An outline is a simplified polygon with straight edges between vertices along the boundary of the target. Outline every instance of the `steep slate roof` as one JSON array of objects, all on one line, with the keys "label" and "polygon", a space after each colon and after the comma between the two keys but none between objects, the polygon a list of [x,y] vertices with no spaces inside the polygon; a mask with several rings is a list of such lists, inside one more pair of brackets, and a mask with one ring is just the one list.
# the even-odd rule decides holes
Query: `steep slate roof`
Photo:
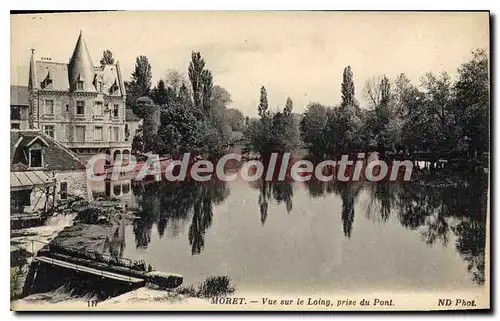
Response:
[{"label": "steep slate roof", "polygon": [[76,44],[71,58],[68,66],[69,84],[72,89],[76,88],[76,83],[80,80],[84,81],[84,91],[96,91],[96,89],[93,85],[94,77],[94,69],[86,43],[81,32]]},{"label": "steep slate roof", "polygon": [[[45,79],[52,79],[52,86],[45,89],[53,91],[67,91],[76,89],[76,84],[79,80],[83,81],[85,92],[97,92],[98,81],[101,80],[103,87],[103,93],[109,96],[121,96],[125,95],[123,81],[120,75],[119,63],[106,65],[97,67],[94,67],[83,35],[81,32],[70,59],[69,64],[44,60],[34,61],[33,54],[30,62],[30,81],[34,77],[34,88],[43,89],[41,86]],[[34,65],[32,73],[31,71],[31,65]]]},{"label": "steep slate roof", "polygon": [[134,114],[132,110],[127,108],[126,111],[126,121],[128,122],[137,121],[137,122],[141,120],[138,116]]},{"label": "steep slate roof", "polygon": [[120,84],[120,80],[118,76],[118,68],[116,64],[108,64],[101,67],[94,67],[95,72],[98,77],[102,80],[103,84],[103,93],[109,96],[122,96],[122,92]]},{"label": "steep slate roof", "polygon": [[64,63],[60,63],[49,61],[36,61],[36,75],[38,78],[36,81],[38,87],[40,88],[40,84],[49,76],[52,81],[52,88],[49,90],[60,91],[69,91],[68,72],[68,65]]},{"label": "steep slate roof", "polygon": [[28,87],[26,86],[10,86],[10,105],[15,106],[28,106]]},{"label": "steep slate roof", "polygon": [[43,160],[44,170],[69,170],[86,169],[85,165],[78,158],[75,154],[54,139],[40,131],[36,130],[10,130],[10,157],[11,171],[16,171],[29,170],[28,163],[28,156],[26,146],[37,137],[47,144],[49,146],[43,147]]}]

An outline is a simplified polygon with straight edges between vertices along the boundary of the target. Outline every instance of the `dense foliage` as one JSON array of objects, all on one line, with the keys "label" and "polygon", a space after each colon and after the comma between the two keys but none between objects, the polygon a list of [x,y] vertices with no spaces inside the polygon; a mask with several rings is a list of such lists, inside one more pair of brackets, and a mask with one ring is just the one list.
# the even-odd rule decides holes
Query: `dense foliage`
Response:
[{"label": "dense foliage", "polygon": [[107,50],[103,51],[103,55],[100,61],[101,66],[103,65],[110,64],[114,64],[114,59],[112,53],[108,48]]},{"label": "dense foliage", "polygon": [[206,68],[204,60],[199,52],[193,52],[188,71],[190,89],[180,73],[171,70],[165,79],[160,79],[155,87],[148,92],[149,99],[145,98],[136,99],[133,109],[136,114],[143,118],[143,126],[137,132],[132,145],[133,149],[142,152],[149,152],[177,157],[186,152],[190,152],[195,155],[211,155],[219,153],[231,140],[231,125],[228,118],[227,105],[231,103],[231,95],[223,88],[213,84],[212,72]]},{"label": "dense foliage", "polygon": [[135,105],[136,99],[144,96],[148,96],[150,92],[152,74],[151,70],[151,66],[147,57],[143,55],[136,57],[135,69],[132,74],[131,80],[125,83],[125,87],[127,95],[126,104],[128,108],[133,108],[134,113],[141,118],[144,117],[144,112],[141,110],[134,109]]},{"label": "dense foliage", "polygon": [[292,113],[293,109],[292,99],[288,98],[283,111],[278,111],[273,113],[269,111],[268,106],[267,93],[265,87],[261,87],[260,101],[257,110],[258,110],[259,120],[250,121],[245,132],[246,150],[257,153],[263,157],[269,156],[271,153],[276,152],[280,153],[292,151],[299,146],[299,136],[298,127]]},{"label": "dense foliage", "polygon": [[359,109],[355,94],[352,69],[348,66],[344,70],[341,90],[342,98],[341,106],[331,107],[317,103],[311,103],[307,107],[300,125],[302,139],[311,154],[323,156],[376,150],[383,155],[387,151],[412,153],[418,151],[432,153],[437,156],[442,155],[459,154],[471,158],[489,150],[489,95],[488,58],[485,50],[475,50],[471,60],[463,64],[458,70],[458,80],[453,82],[448,74],[444,72],[438,75],[427,73],[422,79],[419,87],[412,84],[405,74],[400,74],[393,83],[386,77],[369,79],[366,83],[363,92],[370,104],[369,109]]}]

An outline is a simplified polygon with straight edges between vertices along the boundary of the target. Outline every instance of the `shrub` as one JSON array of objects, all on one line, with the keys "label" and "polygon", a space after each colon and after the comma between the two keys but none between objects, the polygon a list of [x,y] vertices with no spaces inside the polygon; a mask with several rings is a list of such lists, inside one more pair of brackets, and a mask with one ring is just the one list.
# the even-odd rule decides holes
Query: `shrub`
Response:
[{"label": "shrub", "polygon": [[190,297],[209,298],[219,296],[226,296],[231,294],[235,292],[235,288],[231,284],[230,278],[227,276],[208,276],[206,280],[202,282],[196,287],[191,285],[184,287],[180,287],[176,289],[176,293]]},{"label": "shrub", "polygon": [[207,298],[211,297],[222,296],[231,294],[235,292],[235,288],[231,284],[230,278],[227,276],[210,276],[198,286],[198,297],[203,297]]}]

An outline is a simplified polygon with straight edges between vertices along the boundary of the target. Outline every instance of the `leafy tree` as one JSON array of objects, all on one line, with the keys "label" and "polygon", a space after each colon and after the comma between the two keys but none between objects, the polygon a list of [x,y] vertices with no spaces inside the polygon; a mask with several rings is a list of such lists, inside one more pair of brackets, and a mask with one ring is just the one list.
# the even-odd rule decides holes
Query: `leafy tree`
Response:
[{"label": "leafy tree", "polygon": [[327,124],[329,120],[329,113],[331,113],[331,109],[318,103],[311,103],[306,108],[306,110],[300,124],[300,128],[301,138],[309,152],[314,155],[319,155],[323,156],[326,152],[328,142],[327,135]]},{"label": "leafy tree", "polygon": [[184,74],[175,69],[168,69],[166,73],[165,80],[166,86],[178,93],[182,85],[186,85],[187,87],[187,80]]},{"label": "leafy tree", "polygon": [[202,153],[202,135],[200,123],[191,109],[186,109],[183,105],[177,104],[171,107],[161,109],[161,125],[158,134],[158,146],[157,153],[163,155],[168,154],[177,157],[186,152],[190,152],[196,155]]},{"label": "leafy tree", "polygon": [[230,126],[232,131],[243,131],[245,124],[245,120],[244,116],[240,110],[233,108],[227,109],[227,112],[226,112],[228,120]]},{"label": "leafy tree", "polygon": [[158,106],[166,105],[169,100],[174,97],[171,97],[173,93],[169,91],[166,87],[165,81],[162,79],[160,79],[155,87],[152,89],[150,94],[151,98],[155,104],[160,105]]},{"label": "leafy tree", "polygon": [[381,80],[380,77],[370,77],[370,78],[366,80],[364,88],[362,93],[365,99],[367,99],[370,107],[373,109],[380,104],[381,95],[380,92],[380,84]]},{"label": "leafy tree", "polygon": [[178,102],[185,108],[188,109],[193,109],[193,103],[189,90],[185,84],[182,84],[179,90],[179,93],[177,97]]},{"label": "leafy tree", "polygon": [[334,126],[332,130],[335,138],[335,148],[333,151],[338,155],[340,154],[354,152],[358,150],[362,147],[362,143],[360,133],[362,123],[361,119],[355,109],[349,106],[341,107],[334,108],[334,112],[331,118],[336,122],[328,122]]},{"label": "leafy tree", "polygon": [[[155,142],[153,146],[154,152],[164,155],[168,154],[177,157],[186,152],[190,152],[195,155],[208,155],[217,154],[230,141],[231,131],[227,117],[226,105],[231,102],[230,95],[225,89],[219,86],[213,86],[212,73],[206,68],[200,53],[193,52],[189,70],[189,77],[193,91],[191,93],[178,72],[170,71],[167,81],[161,79],[153,89],[150,95],[156,104],[155,114],[153,118],[157,123],[151,122],[147,125],[145,118],[144,126],[136,140],[135,146],[144,149],[148,148],[148,139],[147,130],[152,124],[158,128],[154,133]],[[136,108],[145,115],[149,109],[139,104]],[[161,114],[156,114],[159,109]]]},{"label": "leafy tree", "polygon": [[211,97],[213,106],[220,104],[224,106],[224,107],[228,107],[232,102],[231,94],[224,88],[217,85],[214,85],[212,89],[212,93]]},{"label": "leafy tree", "polygon": [[[151,70],[151,66],[146,56],[141,55],[136,58],[135,68],[132,74],[130,81],[125,83],[126,90],[127,96],[127,100],[126,105],[130,108],[134,105],[137,98],[145,96],[149,96],[151,85],[151,81],[152,75]],[[134,113],[138,116],[142,118],[144,117],[143,111],[138,110],[134,110]]]},{"label": "leafy tree", "polygon": [[420,121],[426,121],[426,131],[423,136],[429,150],[439,152],[451,152],[456,144],[457,133],[455,131],[455,123],[454,106],[452,98],[452,86],[449,75],[444,72],[438,76],[428,72],[421,80],[422,86],[425,90],[425,98],[421,105],[425,110],[421,113],[426,117],[422,117]]},{"label": "leafy tree", "polygon": [[112,52],[108,49],[107,49],[103,51],[103,55],[100,61],[101,66],[108,64],[114,64],[114,60]]},{"label": "leafy tree", "polygon": [[278,111],[275,113],[268,112],[268,105],[266,89],[262,85],[260,96],[260,101],[257,108],[260,120],[256,122],[251,122],[247,128],[245,133],[246,145],[246,150],[253,151],[259,153],[262,158],[267,158],[272,152],[286,152],[293,151],[299,144],[299,136],[298,127],[292,114],[292,107],[291,99],[285,112]]},{"label": "leafy tree", "polygon": [[485,49],[477,49],[472,53],[473,57],[471,60],[463,64],[458,70],[459,74],[459,78],[454,87],[457,111],[457,119],[462,129],[461,140],[468,138],[469,155],[474,156],[479,152],[484,152],[489,151],[489,113],[490,105],[489,68],[488,57]]},{"label": "leafy tree", "polygon": [[272,120],[272,151],[279,152],[287,152],[295,150],[298,146],[299,134],[297,125],[294,119],[291,114],[291,109],[289,115],[284,112],[277,112],[273,115]]},{"label": "leafy tree", "polygon": [[148,97],[142,97],[137,99],[134,109],[136,110],[140,110],[144,112],[144,117],[142,126],[139,129],[133,139],[132,145],[133,149],[138,151],[145,152],[155,152],[157,148],[156,144],[157,142],[157,134],[160,124],[159,120],[160,114],[160,107],[154,104],[152,100]]},{"label": "leafy tree", "polygon": [[[489,74],[487,53],[481,49],[473,52],[473,58],[458,69],[459,78],[454,84],[447,73],[436,74],[428,73],[421,79],[420,86],[414,86],[405,74],[400,74],[392,84],[387,77],[373,77],[367,80],[363,92],[368,101],[370,107],[367,111],[359,109],[356,99],[352,70],[348,65],[344,70],[341,90],[342,100],[340,106],[331,108],[315,104],[309,105],[301,122],[301,136],[310,153],[318,155],[346,153],[376,149],[384,156],[386,150],[403,151],[412,154],[419,151],[430,152],[436,162],[439,157],[449,157],[453,154],[475,156],[480,152],[487,152],[489,148]],[[259,115],[263,114],[259,108]]]}]

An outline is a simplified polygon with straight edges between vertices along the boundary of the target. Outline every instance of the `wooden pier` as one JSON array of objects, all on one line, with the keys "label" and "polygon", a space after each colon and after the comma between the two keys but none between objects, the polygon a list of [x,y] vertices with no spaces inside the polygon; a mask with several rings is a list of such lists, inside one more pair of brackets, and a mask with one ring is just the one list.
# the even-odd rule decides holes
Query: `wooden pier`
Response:
[{"label": "wooden pier", "polygon": [[[79,272],[85,273],[116,281],[124,282],[137,287],[143,286],[147,283],[153,283],[166,288],[175,288],[182,284],[183,280],[183,276],[173,273],[164,273],[157,271],[153,271],[151,267],[147,268],[144,261],[135,261],[125,258],[112,257],[106,254],[89,251],[80,251],[62,247],[58,245],[32,240],[32,253],[34,253],[34,260],[38,263],[42,263]],[[42,248],[35,252],[35,242],[44,244]]]},{"label": "wooden pier", "polygon": [[75,263],[70,262],[45,256],[38,256],[38,255],[33,258],[38,261],[69,269],[87,273],[99,276],[106,278],[125,282],[139,285],[146,283],[146,280],[143,278],[134,277],[127,275],[111,272],[100,269],[93,268]]}]

